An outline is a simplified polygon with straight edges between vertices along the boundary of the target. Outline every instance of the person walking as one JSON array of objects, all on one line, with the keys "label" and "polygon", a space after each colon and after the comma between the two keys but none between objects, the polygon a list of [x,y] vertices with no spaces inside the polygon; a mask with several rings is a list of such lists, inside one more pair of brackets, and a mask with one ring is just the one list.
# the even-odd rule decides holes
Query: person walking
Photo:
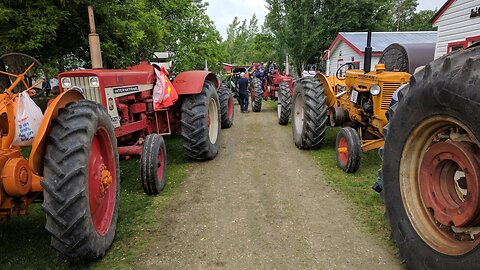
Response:
[{"label": "person walking", "polygon": [[248,92],[248,86],[249,82],[247,78],[246,79],[245,74],[243,71],[240,75],[240,78],[238,83],[239,85],[239,90],[240,102],[241,112],[244,113],[248,112],[248,105],[249,101]]}]

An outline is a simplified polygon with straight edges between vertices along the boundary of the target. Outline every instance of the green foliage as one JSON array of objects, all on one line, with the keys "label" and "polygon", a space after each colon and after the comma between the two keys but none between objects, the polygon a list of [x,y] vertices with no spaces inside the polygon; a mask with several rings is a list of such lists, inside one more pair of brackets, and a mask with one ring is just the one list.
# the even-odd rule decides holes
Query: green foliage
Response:
[{"label": "green foliage", "polygon": [[95,9],[96,29],[100,36],[104,65],[109,68],[122,68],[149,57],[153,52],[169,50],[175,53],[175,57],[178,62],[177,71],[204,67],[204,61],[208,60],[213,68],[223,57],[220,43],[221,38],[213,23],[205,13],[206,4],[199,0],[76,0],[72,1],[60,0],[14,0],[0,2],[0,53],[13,52],[23,52],[34,56],[44,63],[58,71],[79,66],[90,66],[88,43],[89,29],[87,11],[87,6],[93,4]]},{"label": "green foliage", "polygon": [[435,30],[433,26],[432,27],[431,19],[433,18],[437,11],[435,10],[424,10],[417,13],[414,13],[409,20],[402,30],[407,31],[431,31]]},{"label": "green foliage", "polygon": [[224,47],[227,55],[226,62],[232,63],[238,65],[249,65],[253,62],[279,61],[277,52],[278,48],[277,41],[271,33],[264,30],[266,29],[259,30],[258,24],[258,20],[254,14],[249,21],[245,20],[241,21],[240,22],[236,16],[227,29],[227,38],[224,43]]},{"label": "green foliage", "polygon": [[299,73],[308,62],[318,62],[321,57],[322,52],[328,47],[339,31],[348,31],[385,30],[389,25],[389,12],[391,5],[391,1],[377,0],[340,0],[336,1],[320,0],[291,1],[283,0],[267,0],[267,7],[269,11],[266,22],[268,27],[278,39],[280,43],[280,47],[285,47],[287,52],[291,57]]},{"label": "green foliage", "polygon": [[402,29],[405,29],[406,26],[412,18],[415,13],[416,8],[418,4],[417,0],[398,0],[393,2],[393,5],[391,10],[392,18],[392,22],[394,30],[399,31]]},{"label": "green foliage", "polygon": [[432,30],[430,20],[436,11],[423,11],[416,13],[417,0],[402,0],[398,1],[388,0],[309,0],[299,1],[277,0],[266,0],[269,12],[266,18],[266,25],[278,42],[277,51],[281,53],[289,53],[298,73],[302,71],[307,63],[319,63],[323,53],[329,46],[339,32],[376,31],[399,31]]}]

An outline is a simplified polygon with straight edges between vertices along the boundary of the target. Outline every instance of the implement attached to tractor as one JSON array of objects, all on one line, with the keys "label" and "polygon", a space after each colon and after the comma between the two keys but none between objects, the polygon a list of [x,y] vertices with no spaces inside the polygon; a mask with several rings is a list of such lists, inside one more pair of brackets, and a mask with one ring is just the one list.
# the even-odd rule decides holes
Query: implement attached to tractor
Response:
[{"label": "implement attached to tractor", "polygon": [[403,72],[386,72],[384,64],[377,64],[374,71],[370,71],[372,53],[371,42],[371,32],[368,32],[367,45],[365,52],[364,70],[347,69],[343,77],[344,68],[354,67],[349,63],[340,66],[335,76],[326,76],[319,73],[313,78],[304,78],[298,81],[295,90],[293,100],[293,132],[295,144],[301,149],[313,149],[319,147],[324,138],[327,125],[343,127],[338,134],[336,139],[337,161],[338,166],[346,172],[352,173],[358,170],[362,152],[380,148],[384,143],[382,129],[388,122],[385,114],[388,110],[394,93],[399,87],[409,82],[411,74]]}]

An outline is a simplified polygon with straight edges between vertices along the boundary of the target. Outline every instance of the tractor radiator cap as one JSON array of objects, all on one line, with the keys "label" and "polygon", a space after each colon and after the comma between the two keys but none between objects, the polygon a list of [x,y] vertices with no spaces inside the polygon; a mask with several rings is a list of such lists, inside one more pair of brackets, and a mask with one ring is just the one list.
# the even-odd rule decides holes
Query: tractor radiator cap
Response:
[{"label": "tractor radiator cap", "polygon": [[385,64],[385,71],[396,71],[405,72],[413,74],[418,67],[423,66],[434,60],[435,47],[435,43],[427,43],[405,44],[393,43],[384,50],[380,58],[379,63]]}]

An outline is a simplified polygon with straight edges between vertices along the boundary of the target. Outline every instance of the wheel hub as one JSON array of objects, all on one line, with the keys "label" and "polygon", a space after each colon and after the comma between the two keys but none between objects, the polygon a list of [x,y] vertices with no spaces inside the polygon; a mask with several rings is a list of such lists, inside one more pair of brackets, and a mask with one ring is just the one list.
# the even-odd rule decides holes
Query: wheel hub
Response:
[{"label": "wheel hub", "polygon": [[110,172],[107,167],[103,164],[102,165],[101,174],[100,187],[102,194],[105,194],[109,187],[113,181],[112,176]]},{"label": "wheel hub", "polygon": [[422,198],[426,207],[432,211],[434,219],[443,225],[460,227],[477,225],[480,220],[480,173],[480,152],[478,148],[475,144],[468,142],[455,142],[449,141],[445,142],[436,143],[427,150],[422,161],[420,169],[420,187]]},{"label": "wheel hub", "polygon": [[342,164],[346,164],[348,160],[348,145],[347,140],[343,137],[341,137],[338,145],[337,151],[339,154],[340,162],[341,160]]}]

